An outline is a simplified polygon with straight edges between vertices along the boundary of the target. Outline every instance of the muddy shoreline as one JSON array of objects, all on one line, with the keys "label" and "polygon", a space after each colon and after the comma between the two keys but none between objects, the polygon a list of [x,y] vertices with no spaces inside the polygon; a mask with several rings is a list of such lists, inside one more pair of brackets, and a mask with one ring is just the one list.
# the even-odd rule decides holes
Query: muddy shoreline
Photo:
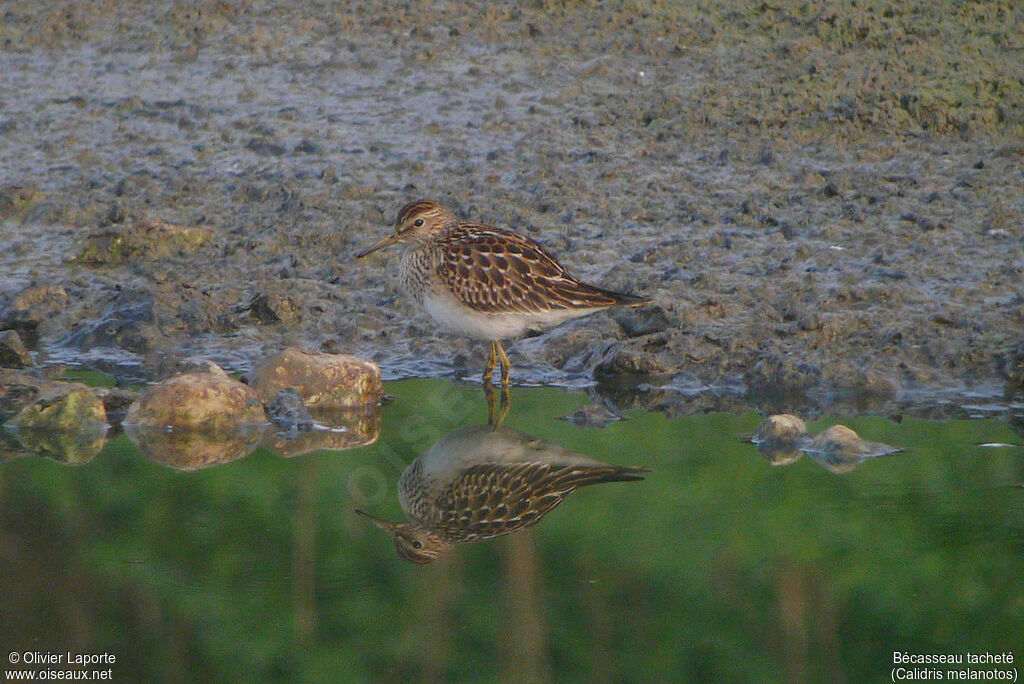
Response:
[{"label": "muddy shoreline", "polygon": [[648,310],[596,315],[507,346],[520,383],[596,387],[617,404],[684,412],[753,404],[774,407],[846,405],[858,410],[944,412],[972,405],[1020,406],[1024,370],[1024,82],[1022,13],[1010,3],[963,4],[945,14],[924,1],[872,12],[837,3],[812,10],[793,2],[751,10],[743,3],[718,2],[699,11],[654,3],[542,5],[520,10],[460,5],[289,8],[269,3],[182,3],[156,9],[144,4],[95,4],[10,2],[0,25],[0,240],[0,329],[16,330],[33,352],[35,365],[84,364],[127,383],[165,378],[185,358],[203,357],[242,373],[290,343],[376,359],[388,379],[421,375],[476,377],[486,346],[438,333],[398,292],[398,254],[384,253],[358,263],[350,255],[384,235],[402,203],[422,196],[438,199],[466,218],[516,228],[543,243],[579,276],[607,287],[653,297]]}]

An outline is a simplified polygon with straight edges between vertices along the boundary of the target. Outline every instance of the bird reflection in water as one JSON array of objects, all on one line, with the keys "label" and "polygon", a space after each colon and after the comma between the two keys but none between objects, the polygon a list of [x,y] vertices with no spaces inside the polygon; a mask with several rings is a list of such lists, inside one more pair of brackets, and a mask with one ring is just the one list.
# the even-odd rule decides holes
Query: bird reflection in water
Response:
[{"label": "bird reflection in water", "polygon": [[459,429],[442,438],[404,470],[398,483],[400,505],[409,520],[394,522],[375,517],[363,511],[355,511],[393,535],[397,556],[416,563],[429,563],[446,553],[458,542],[483,540],[519,531],[536,523],[578,488],[601,483],[642,480],[648,468],[610,465],[505,427],[486,425]]}]

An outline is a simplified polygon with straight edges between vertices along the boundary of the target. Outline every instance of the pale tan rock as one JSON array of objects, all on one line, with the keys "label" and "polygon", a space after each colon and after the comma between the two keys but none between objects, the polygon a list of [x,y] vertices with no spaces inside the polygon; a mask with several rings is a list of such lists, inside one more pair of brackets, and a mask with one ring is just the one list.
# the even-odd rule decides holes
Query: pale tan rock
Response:
[{"label": "pale tan rock", "polygon": [[251,387],[231,378],[219,366],[214,372],[185,373],[163,381],[147,389],[128,410],[124,420],[125,425],[140,425],[178,429],[229,429],[244,425],[266,423],[266,416],[262,405]]},{"label": "pale tan rock", "polygon": [[901,449],[878,442],[866,441],[850,428],[843,425],[834,425],[814,436],[803,450],[833,473],[839,474],[850,472],[866,459],[898,452]]},{"label": "pale tan rock", "polygon": [[803,456],[799,448],[807,433],[805,422],[797,416],[790,414],[776,414],[768,417],[760,424],[754,437],[751,441],[757,445],[760,453],[772,466],[785,466],[793,464]]},{"label": "pale tan rock", "polygon": [[352,408],[378,404],[383,392],[379,367],[371,361],[345,354],[333,354],[297,348],[287,348],[279,354],[265,360],[252,373],[252,385],[260,399],[267,404],[284,388],[294,388],[299,392],[307,406],[321,408]]},{"label": "pale tan rock", "polygon": [[806,435],[807,431],[805,422],[797,416],[790,414],[774,414],[765,419],[759,426],[753,441],[758,444],[774,441],[785,441],[792,442]]}]

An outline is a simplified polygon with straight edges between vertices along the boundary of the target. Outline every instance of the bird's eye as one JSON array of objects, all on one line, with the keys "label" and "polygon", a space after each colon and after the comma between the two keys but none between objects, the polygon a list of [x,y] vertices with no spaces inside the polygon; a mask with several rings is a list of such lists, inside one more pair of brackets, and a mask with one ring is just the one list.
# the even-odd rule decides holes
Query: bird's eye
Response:
[{"label": "bird's eye", "polygon": [[424,224],[424,220],[421,218],[417,218],[414,222],[414,226],[418,227],[422,227]]},{"label": "bird's eye", "polygon": [[418,540],[414,540],[412,544],[413,548],[416,549],[420,549],[424,546],[422,542]]}]

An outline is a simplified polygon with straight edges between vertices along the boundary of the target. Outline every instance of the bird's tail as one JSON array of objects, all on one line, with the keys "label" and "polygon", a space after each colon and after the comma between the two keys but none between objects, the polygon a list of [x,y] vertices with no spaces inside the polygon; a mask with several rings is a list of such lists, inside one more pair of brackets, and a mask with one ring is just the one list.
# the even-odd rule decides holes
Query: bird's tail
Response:
[{"label": "bird's tail", "polygon": [[604,295],[614,301],[614,306],[624,306],[635,307],[647,304],[653,301],[649,298],[597,288]]}]

